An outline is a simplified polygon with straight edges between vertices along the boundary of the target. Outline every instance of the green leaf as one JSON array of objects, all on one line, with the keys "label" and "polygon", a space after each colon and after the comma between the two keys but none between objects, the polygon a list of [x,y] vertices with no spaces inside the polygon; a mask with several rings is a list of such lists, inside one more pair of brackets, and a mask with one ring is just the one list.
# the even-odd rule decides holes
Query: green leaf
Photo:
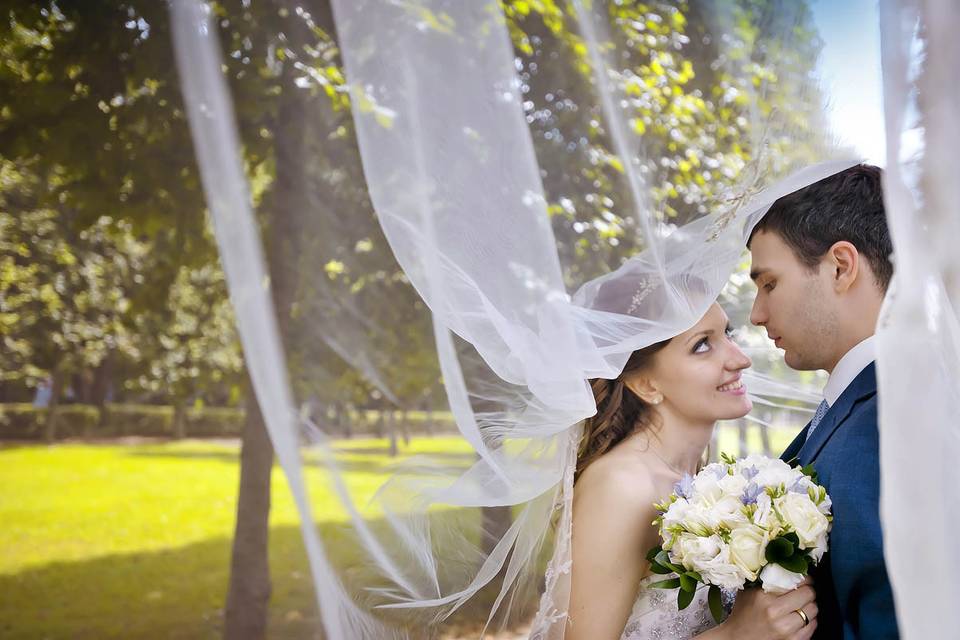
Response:
[{"label": "green leaf", "polygon": [[670,561],[668,553],[662,550],[659,552],[654,560],[662,566],[670,568],[673,571],[680,574],[685,572],[685,568]]},{"label": "green leaf", "polygon": [[652,583],[649,585],[651,588],[664,589],[674,589],[680,587],[680,582],[679,578],[674,578],[665,580]]},{"label": "green leaf", "polygon": [[715,585],[710,585],[708,593],[708,602],[709,608],[714,619],[718,624],[722,622],[722,618],[724,613],[722,602],[721,591],[719,587]]},{"label": "green leaf", "polygon": [[813,483],[819,484],[818,479],[818,474],[812,464],[808,464],[800,468],[802,473],[810,478]]},{"label": "green leaf", "polygon": [[689,591],[681,589],[678,593],[677,601],[679,610],[683,610],[691,603],[693,599],[695,594],[695,590],[691,590]]},{"label": "green leaf", "polygon": [[663,552],[662,548],[659,544],[658,546],[652,548],[647,552],[645,557],[647,561],[652,563],[656,561],[657,556],[662,552]]},{"label": "green leaf", "polygon": [[775,562],[789,571],[804,574],[808,571],[809,559],[807,556],[797,554]]},{"label": "green leaf", "polygon": [[697,585],[697,581],[688,574],[680,574],[678,578],[680,582],[680,586],[682,590],[692,592],[696,590]]},{"label": "green leaf", "polygon": [[669,574],[674,572],[671,568],[663,566],[655,562],[651,562],[651,570],[654,574],[663,575]]},{"label": "green leaf", "polygon": [[768,562],[777,562],[790,557],[794,554],[795,546],[792,541],[785,536],[781,536],[769,542],[765,552],[765,557]]}]

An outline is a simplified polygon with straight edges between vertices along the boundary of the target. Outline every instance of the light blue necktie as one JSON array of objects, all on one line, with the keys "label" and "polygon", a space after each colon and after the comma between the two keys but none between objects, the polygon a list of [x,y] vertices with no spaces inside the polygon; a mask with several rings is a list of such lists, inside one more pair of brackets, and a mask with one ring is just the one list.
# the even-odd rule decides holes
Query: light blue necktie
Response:
[{"label": "light blue necktie", "polygon": [[824,399],[818,406],[816,411],[807,431],[806,437],[806,441],[808,441],[816,428],[822,420],[829,408],[829,404]]}]

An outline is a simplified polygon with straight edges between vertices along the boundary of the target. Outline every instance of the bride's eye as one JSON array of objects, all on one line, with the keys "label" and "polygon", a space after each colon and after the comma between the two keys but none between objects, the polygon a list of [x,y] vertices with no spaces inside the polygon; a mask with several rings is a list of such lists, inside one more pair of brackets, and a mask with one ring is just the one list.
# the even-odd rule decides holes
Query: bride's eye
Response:
[{"label": "bride's eye", "polygon": [[731,326],[726,326],[725,333],[727,338],[734,341],[738,339],[739,332]]},{"label": "bride's eye", "polygon": [[703,337],[696,343],[692,351],[693,354],[704,353],[709,351],[709,340],[707,337]]}]

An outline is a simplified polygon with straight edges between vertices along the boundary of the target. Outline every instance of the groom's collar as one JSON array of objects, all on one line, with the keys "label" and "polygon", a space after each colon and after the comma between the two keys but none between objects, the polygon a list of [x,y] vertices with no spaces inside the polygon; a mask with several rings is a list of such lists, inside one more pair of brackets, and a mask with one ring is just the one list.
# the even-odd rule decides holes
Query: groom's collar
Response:
[{"label": "groom's collar", "polygon": [[839,361],[833,370],[824,388],[824,398],[831,407],[835,404],[843,393],[854,380],[869,364],[875,360],[875,353],[874,336],[869,336],[849,350]]}]

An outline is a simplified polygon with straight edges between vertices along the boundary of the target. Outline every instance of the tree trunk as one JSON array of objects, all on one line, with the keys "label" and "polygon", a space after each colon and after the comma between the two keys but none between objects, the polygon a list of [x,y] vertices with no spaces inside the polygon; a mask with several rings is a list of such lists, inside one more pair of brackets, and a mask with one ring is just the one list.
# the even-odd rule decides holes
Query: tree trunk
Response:
[{"label": "tree trunk", "polygon": [[488,555],[492,552],[496,544],[508,530],[512,524],[512,514],[511,507],[507,506],[482,507],[482,542],[481,547],[484,553]]},{"label": "tree trunk", "polygon": [[773,455],[769,434],[770,425],[772,425],[773,417],[772,413],[769,412],[764,416],[766,424],[760,424],[759,427],[762,446],[764,455],[769,457]]},{"label": "tree trunk", "polygon": [[351,430],[349,408],[346,404],[334,404],[334,411],[336,432],[343,438],[351,438]]},{"label": "tree trunk", "polygon": [[384,425],[386,412],[382,409],[377,410],[377,415],[374,426],[374,432],[377,438],[383,438],[385,434],[385,429]]},{"label": "tree trunk", "polygon": [[64,376],[62,372],[54,370],[51,376],[52,381],[50,402],[48,407],[45,425],[44,426],[44,442],[51,443],[55,441],[57,436],[59,417],[59,411],[58,411],[64,380]]},{"label": "tree trunk", "polygon": [[[256,397],[248,378],[246,401],[247,407],[241,454],[241,473],[229,590],[225,615],[224,639],[229,640],[260,640],[266,637],[268,606],[271,590],[268,556],[268,523],[270,504],[270,483],[274,452]],[[285,64],[282,73],[283,90],[279,98],[274,133],[275,179],[262,204],[266,212],[267,258],[273,300],[281,342],[287,338],[297,283],[301,217],[310,211],[304,180],[306,134],[296,125],[309,122],[305,115],[305,92],[296,89],[294,84],[297,73],[291,64]],[[302,34],[303,25],[289,0],[276,0],[275,5],[286,10],[290,16],[283,27],[293,42],[310,42],[310,35]]]},{"label": "tree trunk", "polygon": [[271,590],[268,556],[268,525],[270,505],[270,480],[274,453],[255,394],[248,383],[246,402],[246,411],[240,461],[240,482],[235,533],[232,552],[230,581],[225,614],[224,638],[228,640],[259,640],[266,637],[268,606]]},{"label": "tree trunk", "polygon": [[183,399],[179,399],[176,403],[174,411],[173,437],[178,440],[186,438],[186,407]]},{"label": "tree trunk", "polygon": [[396,417],[395,412],[391,407],[387,412],[387,428],[389,435],[389,455],[392,457],[396,457],[398,453],[397,430]]},{"label": "tree trunk", "polygon": [[400,428],[402,436],[405,446],[409,447],[410,443],[410,437],[409,426],[408,413],[405,409],[401,411],[400,420]]},{"label": "tree trunk", "polygon": [[428,402],[425,407],[424,429],[427,435],[433,436],[434,432],[434,413],[432,403]]}]

